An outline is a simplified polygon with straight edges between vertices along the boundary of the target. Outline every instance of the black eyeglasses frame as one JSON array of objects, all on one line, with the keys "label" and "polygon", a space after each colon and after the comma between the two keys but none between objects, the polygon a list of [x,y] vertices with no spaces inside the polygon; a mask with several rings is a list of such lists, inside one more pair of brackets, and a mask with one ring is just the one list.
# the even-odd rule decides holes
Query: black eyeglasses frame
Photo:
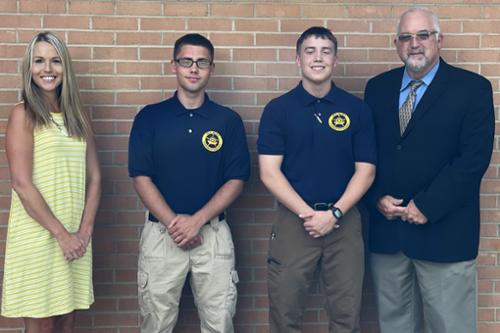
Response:
[{"label": "black eyeglasses frame", "polygon": [[189,58],[185,57],[187,58],[178,58],[173,60],[180,66],[186,68],[190,68],[195,64],[200,69],[206,69],[210,67],[213,63],[213,61],[209,59],[204,58],[200,58],[196,60]]}]

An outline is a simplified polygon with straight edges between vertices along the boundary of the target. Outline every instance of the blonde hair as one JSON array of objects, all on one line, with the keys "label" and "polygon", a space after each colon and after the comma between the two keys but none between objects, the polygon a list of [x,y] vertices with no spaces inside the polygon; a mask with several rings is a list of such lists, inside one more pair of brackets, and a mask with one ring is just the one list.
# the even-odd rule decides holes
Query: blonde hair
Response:
[{"label": "blonde hair", "polygon": [[46,42],[53,46],[61,60],[63,70],[62,81],[56,92],[60,110],[63,116],[65,126],[69,136],[85,139],[92,133],[88,117],[83,108],[76,79],[72,65],[70,55],[66,46],[57,36],[50,32],[40,32],[32,38],[25,52],[22,64],[22,97],[26,111],[35,128],[46,127],[54,124],[51,114],[51,109],[49,104],[40,88],[33,82],[32,73],[33,51],[37,42]]}]

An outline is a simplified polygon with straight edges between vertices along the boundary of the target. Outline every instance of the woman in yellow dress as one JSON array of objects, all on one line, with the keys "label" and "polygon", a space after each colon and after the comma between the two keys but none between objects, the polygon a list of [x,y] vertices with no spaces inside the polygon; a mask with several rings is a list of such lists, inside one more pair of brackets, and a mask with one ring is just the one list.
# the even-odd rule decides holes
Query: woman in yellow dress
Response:
[{"label": "woman in yellow dress", "polygon": [[4,317],[23,317],[27,333],[64,333],[73,331],[76,310],[89,308],[93,301],[91,237],[100,195],[100,173],[93,136],[88,118],[83,109],[69,53],[63,42],[51,32],[43,32],[36,35],[28,45],[22,64],[22,101],[12,109],[8,122],[6,136],[6,149],[12,184],[12,199],[8,225],[1,312]]}]

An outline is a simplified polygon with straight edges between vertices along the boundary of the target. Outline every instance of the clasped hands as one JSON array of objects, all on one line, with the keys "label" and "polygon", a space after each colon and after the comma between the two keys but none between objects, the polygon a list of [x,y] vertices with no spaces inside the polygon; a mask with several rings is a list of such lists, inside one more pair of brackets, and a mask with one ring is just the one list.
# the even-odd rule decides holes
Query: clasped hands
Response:
[{"label": "clasped hands", "polygon": [[89,243],[91,238],[91,234],[85,234],[80,231],[75,233],[71,233],[67,231],[55,237],[63,253],[65,260],[72,261],[77,259],[83,256],[86,252],[87,246]]},{"label": "clasped hands", "polygon": [[377,205],[377,209],[389,220],[393,220],[399,217],[403,221],[410,223],[419,225],[427,223],[428,221],[427,217],[420,211],[413,200],[410,200],[407,206],[401,206],[403,199],[397,199],[389,195],[385,195],[379,199]]},{"label": "clasped hands", "polygon": [[177,214],[173,220],[171,220],[167,227],[168,232],[173,241],[175,242],[178,247],[184,250],[189,250],[195,248],[203,243],[203,239],[199,232],[205,221],[201,222],[197,221],[192,215],[182,214]]},{"label": "clasped hands", "polygon": [[335,218],[330,210],[324,211],[319,211],[311,210],[311,211],[304,213],[299,214],[299,219],[300,217],[304,221],[303,225],[306,231],[314,238],[318,238],[326,235],[330,233],[334,229],[339,227],[337,219]]}]

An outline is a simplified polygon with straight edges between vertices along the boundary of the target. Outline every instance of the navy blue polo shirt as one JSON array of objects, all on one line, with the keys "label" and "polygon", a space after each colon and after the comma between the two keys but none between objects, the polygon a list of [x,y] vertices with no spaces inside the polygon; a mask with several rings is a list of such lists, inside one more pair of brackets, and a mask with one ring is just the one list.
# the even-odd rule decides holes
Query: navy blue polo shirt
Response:
[{"label": "navy blue polo shirt", "polygon": [[335,86],[332,81],[332,87],[328,94],[322,98],[315,97],[307,92],[300,83],[296,88],[268,103],[264,110],[261,118],[257,145],[258,153],[262,155],[283,155],[282,171],[296,192],[308,203],[323,202],[336,202],[344,192],[354,172],[355,162],[376,163],[376,151],[373,121],[369,107],[360,99]]},{"label": "navy blue polo shirt", "polygon": [[173,97],[159,103],[146,106],[136,116],[132,127],[129,144],[129,177],[146,176],[150,177],[174,213],[193,214],[205,205],[223,184],[232,179],[248,180],[250,172],[249,154],[244,127],[240,116],[235,112],[211,101],[206,94],[203,105],[196,109],[187,109],[179,102],[176,93]]}]

